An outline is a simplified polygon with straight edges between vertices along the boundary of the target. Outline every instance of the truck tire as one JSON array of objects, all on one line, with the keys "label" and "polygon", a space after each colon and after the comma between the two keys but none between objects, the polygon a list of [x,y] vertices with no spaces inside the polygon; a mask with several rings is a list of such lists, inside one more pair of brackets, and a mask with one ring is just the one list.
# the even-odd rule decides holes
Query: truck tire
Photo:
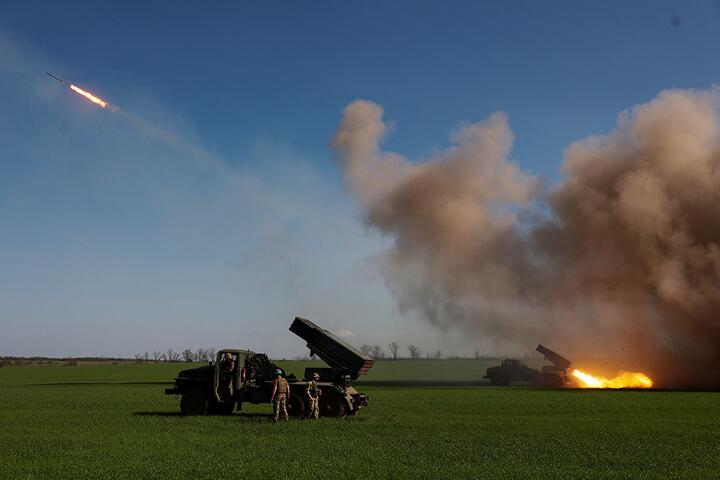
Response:
[{"label": "truck tire", "polygon": [[341,418],[346,416],[346,407],[344,399],[341,398],[337,395],[329,394],[320,398],[319,408],[321,417],[337,417]]},{"label": "truck tire", "polygon": [[543,388],[562,388],[564,385],[564,379],[560,375],[553,373],[544,372],[540,372],[533,376],[532,385]]},{"label": "truck tire", "polygon": [[504,376],[500,375],[497,375],[492,377],[491,376],[490,381],[491,385],[496,386],[508,386],[509,382]]},{"label": "truck tire", "polygon": [[299,418],[303,417],[306,411],[306,406],[302,396],[292,392],[286,404],[287,411],[289,416],[295,418]]},{"label": "truck tire", "polygon": [[555,374],[551,374],[546,376],[546,380],[545,382],[547,387],[550,388],[562,388],[564,384],[564,380],[563,379],[560,375]]},{"label": "truck tire", "polygon": [[209,401],[206,391],[200,388],[194,388],[182,394],[180,407],[182,415],[205,415],[208,413]]}]

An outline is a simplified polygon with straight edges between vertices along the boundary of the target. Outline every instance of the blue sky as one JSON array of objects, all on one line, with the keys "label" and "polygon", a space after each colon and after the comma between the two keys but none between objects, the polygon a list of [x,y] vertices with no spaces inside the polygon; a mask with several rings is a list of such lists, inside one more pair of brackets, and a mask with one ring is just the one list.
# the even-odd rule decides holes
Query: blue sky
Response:
[{"label": "blue sky", "polygon": [[[294,313],[304,314],[333,329],[353,331],[350,342],[414,341],[426,349],[466,352],[494,346],[481,340],[469,342],[451,332],[437,332],[398,312],[373,265],[387,241],[362,225],[351,200],[345,195],[328,144],[345,105],[361,97],[381,104],[394,128],[385,146],[417,160],[448,145],[448,135],[464,122],[480,121],[498,109],[507,112],[516,138],[512,156],[525,170],[557,181],[564,148],[571,142],[612,128],[620,111],[650,99],[665,88],[708,88],[719,80],[720,2],[562,2],[212,2],[71,2],[7,1],[0,4],[0,322],[7,334],[0,338],[0,354],[127,355],[147,350],[235,344],[282,355],[303,353],[302,344],[285,330]],[[44,75],[46,69],[84,87],[183,140],[183,146],[162,141],[116,115],[87,104]],[[200,160],[184,146],[195,145],[211,160]]]}]

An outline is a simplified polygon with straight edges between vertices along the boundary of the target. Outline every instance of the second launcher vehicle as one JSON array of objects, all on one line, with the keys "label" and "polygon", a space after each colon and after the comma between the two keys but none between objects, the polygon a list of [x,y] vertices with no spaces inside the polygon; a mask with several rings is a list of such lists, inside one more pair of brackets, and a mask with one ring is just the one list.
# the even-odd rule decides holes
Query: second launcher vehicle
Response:
[{"label": "second launcher vehicle", "polygon": [[520,361],[515,359],[507,359],[503,360],[500,366],[491,367],[486,370],[485,378],[489,379],[492,385],[501,386],[506,386],[516,382],[528,383],[540,387],[559,388],[566,384],[569,380],[567,373],[571,365],[571,361],[539,343],[536,350],[544,355],[545,359],[551,363],[551,365],[546,365],[540,370],[529,367]]}]

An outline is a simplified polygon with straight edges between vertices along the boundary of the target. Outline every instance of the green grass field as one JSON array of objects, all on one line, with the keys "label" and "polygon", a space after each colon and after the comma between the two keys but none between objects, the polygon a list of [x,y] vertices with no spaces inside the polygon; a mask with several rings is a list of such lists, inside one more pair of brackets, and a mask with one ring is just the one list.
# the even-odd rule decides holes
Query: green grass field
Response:
[{"label": "green grass field", "polygon": [[[448,388],[363,387],[371,397],[370,406],[354,418],[270,423],[268,405],[249,407],[246,412],[228,417],[179,417],[177,398],[164,395],[162,382],[170,380],[183,365],[130,365],[0,368],[0,478],[124,478],[536,478],[540,479],[613,478],[717,478],[720,471],[720,394],[700,392],[542,390],[482,387]],[[487,361],[436,361],[381,363],[373,371],[376,380],[399,380],[417,378],[418,372],[462,379],[484,371]],[[302,372],[300,364],[284,364],[291,371]]]}]

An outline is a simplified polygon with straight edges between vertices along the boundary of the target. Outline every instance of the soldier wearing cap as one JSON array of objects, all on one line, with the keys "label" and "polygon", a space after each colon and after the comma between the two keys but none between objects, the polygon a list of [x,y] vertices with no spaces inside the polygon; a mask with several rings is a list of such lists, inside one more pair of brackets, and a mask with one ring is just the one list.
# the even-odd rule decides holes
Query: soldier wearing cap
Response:
[{"label": "soldier wearing cap", "polygon": [[274,421],[277,422],[281,414],[283,419],[287,421],[288,419],[288,414],[286,406],[287,401],[290,391],[289,385],[286,379],[282,375],[282,370],[278,369],[275,372],[275,379],[273,383],[273,388],[271,398],[273,402],[274,409]]},{"label": "soldier wearing cap", "polygon": [[306,392],[308,399],[308,418],[312,418],[319,419],[319,407],[318,403],[320,394],[321,396],[321,391],[318,386],[319,375],[316,371],[312,376],[312,380],[309,380],[306,385]]}]

